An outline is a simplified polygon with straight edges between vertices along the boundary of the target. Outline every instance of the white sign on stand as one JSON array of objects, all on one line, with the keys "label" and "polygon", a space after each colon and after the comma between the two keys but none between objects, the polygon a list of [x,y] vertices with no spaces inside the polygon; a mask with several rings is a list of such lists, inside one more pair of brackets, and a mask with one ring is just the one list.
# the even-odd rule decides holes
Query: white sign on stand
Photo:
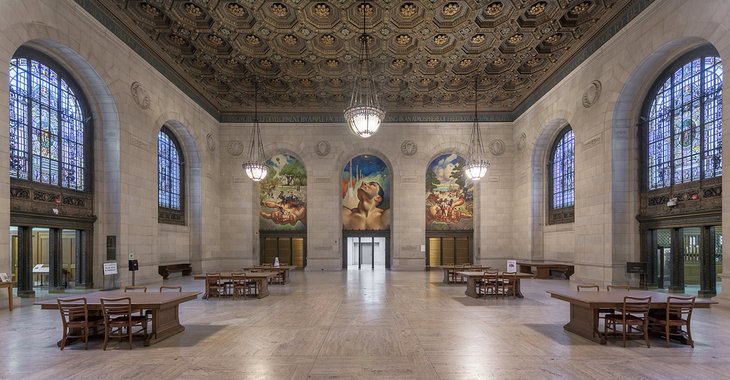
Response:
[{"label": "white sign on stand", "polygon": [[117,264],[115,260],[110,262],[104,262],[103,265],[103,271],[104,275],[114,275],[118,274]]},{"label": "white sign on stand", "polygon": [[507,260],[507,272],[517,272],[517,261],[515,260]]}]

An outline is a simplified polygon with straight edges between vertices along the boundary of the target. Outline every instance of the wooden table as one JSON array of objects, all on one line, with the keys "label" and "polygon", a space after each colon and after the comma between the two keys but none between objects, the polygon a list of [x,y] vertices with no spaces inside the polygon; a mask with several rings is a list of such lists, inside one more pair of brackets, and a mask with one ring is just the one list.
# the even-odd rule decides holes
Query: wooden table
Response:
[{"label": "wooden table", "polygon": [[278,267],[268,266],[257,266],[247,267],[241,268],[245,271],[257,270],[262,271],[266,271],[278,273],[281,273],[283,280],[283,284],[287,284],[290,283],[290,271],[297,268],[294,266],[286,265],[282,265]]},{"label": "wooden table", "polygon": [[519,261],[517,264],[521,273],[533,273],[537,279],[547,279],[551,278],[551,271],[558,271],[562,273],[565,279],[569,279],[572,274],[574,274],[574,266],[570,264],[556,263],[536,261]]},{"label": "wooden table", "polygon": [[491,268],[487,266],[475,265],[466,265],[460,264],[462,265],[442,265],[441,267],[443,270],[443,282],[447,284],[454,283],[449,279],[458,271],[482,271]]},{"label": "wooden table", "polygon": [[[85,297],[89,310],[101,312],[101,305],[100,298],[111,298],[130,297],[132,309],[142,309],[151,311],[152,324],[150,333],[145,338],[144,345],[149,346],[185,330],[185,327],[180,324],[179,317],[179,305],[184,302],[196,299],[200,292],[179,292],[151,293],[132,292],[126,293],[118,291],[100,291],[86,294],[68,294],[62,298],[70,298]],[[44,309],[58,309],[56,298],[33,303]]]},{"label": "wooden table", "polygon": [[[609,292],[594,291],[550,290],[546,291],[553,297],[570,303],[570,321],[564,325],[564,329],[590,340],[603,344],[605,343],[605,338],[599,330],[597,314],[598,309],[622,309],[625,296],[640,297],[651,296],[651,308],[665,310],[668,296],[687,296],[680,294],[671,294],[649,291],[616,289]],[[696,298],[695,308],[709,308],[711,304],[717,304],[717,302],[704,298]]]},{"label": "wooden table", "polygon": [[[462,276],[467,277],[467,287],[465,293],[468,297],[479,298],[480,296],[476,290],[476,282],[484,278],[484,271],[470,271],[468,272],[458,272],[456,273]],[[516,273],[515,289],[515,293],[516,297],[521,298],[525,298],[521,292],[520,279],[531,278],[534,276],[530,274],[520,273]],[[509,272],[499,272],[499,275],[502,275]]]},{"label": "wooden table", "polygon": [[7,288],[8,292],[8,306],[10,311],[12,311],[13,307],[13,292],[12,287],[13,289],[13,283],[11,282],[0,282],[0,288]]},{"label": "wooden table", "polygon": [[[239,273],[245,273],[247,279],[258,281],[258,291],[257,298],[263,298],[269,295],[268,285],[269,279],[277,275],[277,272],[252,272],[247,271]],[[220,275],[221,280],[232,280],[231,272],[221,272]],[[206,274],[197,274],[192,277],[196,280],[205,280],[206,278]],[[205,286],[205,292],[203,296],[204,300],[208,298],[208,285],[206,280]],[[236,274],[240,272],[232,272]]]}]

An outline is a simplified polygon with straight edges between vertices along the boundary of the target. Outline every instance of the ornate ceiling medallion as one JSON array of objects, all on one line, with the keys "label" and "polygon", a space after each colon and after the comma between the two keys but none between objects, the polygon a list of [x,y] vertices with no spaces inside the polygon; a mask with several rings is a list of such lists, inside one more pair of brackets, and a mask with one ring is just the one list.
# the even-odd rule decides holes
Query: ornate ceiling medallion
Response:
[{"label": "ornate ceiling medallion", "polygon": [[330,7],[326,4],[323,3],[319,3],[315,5],[314,10],[314,14],[320,17],[324,18],[329,16],[331,12],[331,11]]},{"label": "ornate ceiling medallion", "polygon": [[570,12],[572,14],[570,15],[578,16],[584,13],[591,7],[592,3],[589,1],[585,1],[581,3],[572,8]]},{"label": "ornate ceiling medallion", "polygon": [[245,17],[247,16],[247,12],[245,8],[244,9],[241,5],[234,3],[229,3],[226,7],[227,11],[230,13],[234,16],[239,17]]},{"label": "ornate ceiling medallion", "polygon": [[544,13],[545,9],[546,9],[547,3],[543,2],[538,2],[533,5],[529,8],[528,13],[532,16],[536,16],[541,14]]},{"label": "ornate ceiling medallion", "polygon": [[416,7],[413,3],[407,2],[409,3],[404,3],[400,8],[400,13],[402,17],[406,18],[410,18],[416,15],[418,11]]},{"label": "ornate ceiling medallion", "polygon": [[490,16],[495,16],[501,13],[504,8],[504,5],[500,2],[493,2],[486,7],[486,14]]},{"label": "ornate ceiling medallion", "polygon": [[271,5],[271,12],[275,15],[279,17],[286,17],[289,13],[289,11],[287,7],[281,3],[275,3]]},{"label": "ornate ceiling medallion", "polygon": [[449,3],[444,6],[442,11],[444,15],[449,16],[453,16],[459,13],[460,9],[460,5],[458,3],[452,2],[450,3]]}]

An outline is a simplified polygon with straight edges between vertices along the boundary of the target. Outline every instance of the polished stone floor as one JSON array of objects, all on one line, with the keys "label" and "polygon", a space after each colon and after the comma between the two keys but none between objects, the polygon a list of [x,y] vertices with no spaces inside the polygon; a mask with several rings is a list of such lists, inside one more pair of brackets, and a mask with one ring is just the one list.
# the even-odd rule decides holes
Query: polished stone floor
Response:
[{"label": "polished stone floor", "polygon": [[[574,288],[567,280],[523,280],[524,299],[474,299],[464,296],[465,285],[442,285],[440,272],[390,272],[365,270],[336,272],[293,272],[291,285],[271,285],[271,296],[263,299],[190,301],[181,305],[181,320],[187,330],[148,348],[137,342],[133,350],[114,342],[106,352],[101,349],[101,340],[90,341],[88,352],[77,342],[61,352],[55,345],[62,333],[59,312],[32,306],[33,300],[15,298],[17,308],[9,313],[4,298],[0,296],[0,343],[0,378],[19,379],[247,379],[599,379],[730,379],[730,310],[721,308],[697,309],[692,322],[695,348],[673,343],[668,349],[660,339],[653,340],[651,348],[634,341],[625,348],[617,341],[603,346],[562,330],[569,318],[569,304],[548,297],[544,290]],[[185,291],[201,290],[203,283],[186,277],[167,280],[165,284],[182,285]],[[147,285],[155,289],[163,282]]]}]

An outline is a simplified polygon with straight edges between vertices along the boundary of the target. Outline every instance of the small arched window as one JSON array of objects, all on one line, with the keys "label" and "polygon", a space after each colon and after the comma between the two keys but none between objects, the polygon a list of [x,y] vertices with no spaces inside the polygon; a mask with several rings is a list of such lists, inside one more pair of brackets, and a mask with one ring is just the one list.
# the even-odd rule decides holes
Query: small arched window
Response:
[{"label": "small arched window", "polygon": [[550,151],[550,156],[548,164],[549,174],[549,191],[548,224],[570,223],[574,221],[575,183],[575,149],[574,136],[571,126],[566,126],[559,133]]},{"label": "small arched window", "polygon": [[645,174],[644,185],[649,191],[672,187],[676,185],[722,176],[722,85],[723,69],[721,60],[714,49],[700,48],[677,60],[655,83],[646,102],[642,117],[644,122],[643,134],[645,162]]},{"label": "small arched window", "polygon": [[44,54],[22,47],[10,61],[9,80],[9,111],[10,177],[80,191],[89,191],[90,178],[89,161],[91,149],[91,130],[86,125],[89,118],[83,97],[70,76],[59,66]]},{"label": "small arched window", "polygon": [[159,217],[160,222],[176,224],[184,224],[184,161],[181,150],[177,141],[173,134],[167,127],[163,127],[158,134],[158,205],[160,210]]}]

